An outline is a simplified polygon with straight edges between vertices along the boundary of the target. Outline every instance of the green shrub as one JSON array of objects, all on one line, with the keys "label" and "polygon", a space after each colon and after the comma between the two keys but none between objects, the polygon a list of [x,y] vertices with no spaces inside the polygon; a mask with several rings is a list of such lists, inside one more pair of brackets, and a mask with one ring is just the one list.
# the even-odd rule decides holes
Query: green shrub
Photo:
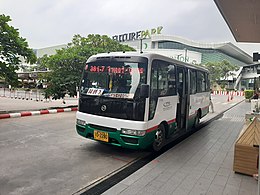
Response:
[{"label": "green shrub", "polygon": [[245,96],[245,99],[248,99],[252,97],[254,93],[254,90],[245,90],[244,92]]}]

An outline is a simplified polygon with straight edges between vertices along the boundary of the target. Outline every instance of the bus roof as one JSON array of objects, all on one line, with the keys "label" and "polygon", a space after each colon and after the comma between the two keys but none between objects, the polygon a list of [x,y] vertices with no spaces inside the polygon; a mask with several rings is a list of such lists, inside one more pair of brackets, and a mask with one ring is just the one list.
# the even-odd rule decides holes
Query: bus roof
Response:
[{"label": "bus roof", "polygon": [[162,55],[154,53],[142,52],[144,53],[136,52],[112,52],[108,53],[101,53],[91,56],[87,61],[87,63],[92,62],[98,59],[110,59],[113,57],[118,57],[122,58],[125,57],[125,58],[133,56],[138,57],[144,57],[150,59],[158,59],[170,62],[174,64],[182,65],[190,68],[202,70],[202,71],[209,72],[207,69],[201,66],[197,65],[195,65],[179,61],[169,57]]}]

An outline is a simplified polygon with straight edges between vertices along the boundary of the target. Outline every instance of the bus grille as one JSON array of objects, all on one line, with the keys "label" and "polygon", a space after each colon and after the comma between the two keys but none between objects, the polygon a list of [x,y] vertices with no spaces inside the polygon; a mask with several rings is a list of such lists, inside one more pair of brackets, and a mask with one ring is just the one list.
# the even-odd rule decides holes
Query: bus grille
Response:
[{"label": "bus grille", "polygon": [[110,132],[115,132],[118,130],[114,128],[105,127],[97,125],[91,124],[89,124],[89,127],[93,128],[93,129],[105,131]]}]

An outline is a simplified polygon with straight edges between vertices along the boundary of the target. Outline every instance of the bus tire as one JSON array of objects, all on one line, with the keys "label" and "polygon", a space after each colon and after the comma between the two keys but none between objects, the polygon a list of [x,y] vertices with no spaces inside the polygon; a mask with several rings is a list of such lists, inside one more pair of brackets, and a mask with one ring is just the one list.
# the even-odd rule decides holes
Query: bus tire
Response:
[{"label": "bus tire", "polygon": [[165,128],[166,127],[162,124],[161,123],[156,131],[155,135],[155,139],[152,146],[153,151],[157,152],[161,150],[164,145],[165,141],[165,135],[166,137],[165,131],[166,133]]},{"label": "bus tire", "polygon": [[194,121],[194,128],[197,129],[199,125],[200,121],[200,111],[197,111],[197,114]]}]

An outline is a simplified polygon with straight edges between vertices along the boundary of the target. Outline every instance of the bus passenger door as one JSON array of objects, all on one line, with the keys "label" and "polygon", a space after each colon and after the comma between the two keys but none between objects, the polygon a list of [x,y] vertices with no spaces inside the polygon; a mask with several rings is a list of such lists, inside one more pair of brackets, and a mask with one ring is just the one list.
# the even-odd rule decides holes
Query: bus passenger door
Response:
[{"label": "bus passenger door", "polygon": [[179,97],[179,102],[177,105],[177,113],[176,115],[177,127],[179,130],[185,128],[186,128],[186,121],[187,113],[186,115],[187,108],[186,110],[187,99],[187,95],[186,82],[187,78],[185,68],[183,67],[178,67],[177,65],[177,71],[176,69],[177,76],[176,74],[177,82],[177,90]]}]

